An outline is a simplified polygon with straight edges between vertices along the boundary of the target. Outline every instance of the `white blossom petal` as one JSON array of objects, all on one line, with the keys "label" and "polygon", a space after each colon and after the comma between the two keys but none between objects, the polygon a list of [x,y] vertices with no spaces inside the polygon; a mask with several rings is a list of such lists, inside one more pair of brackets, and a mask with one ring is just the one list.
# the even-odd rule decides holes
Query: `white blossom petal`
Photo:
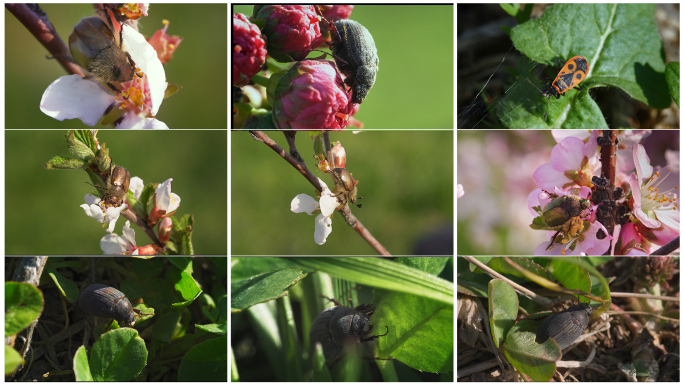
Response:
[{"label": "white blossom petal", "polygon": [[319,206],[318,202],[312,197],[308,195],[304,194],[299,194],[292,200],[291,205],[291,211],[295,213],[300,213],[304,212],[310,215],[312,215]]},{"label": "white blossom petal", "polygon": [[332,220],[329,216],[325,216],[321,214],[316,217],[315,222],[316,222],[315,227],[314,239],[317,244],[321,245],[325,243],[328,236],[332,231]]},{"label": "white blossom petal", "polygon": [[61,121],[68,119],[80,119],[85,125],[94,126],[102,116],[107,108],[116,101],[116,97],[104,91],[99,84],[94,81],[84,79],[78,75],[70,75],[68,76],[63,76],[54,81],[46,90],[43,95],[40,104],[40,109],[47,115]]}]

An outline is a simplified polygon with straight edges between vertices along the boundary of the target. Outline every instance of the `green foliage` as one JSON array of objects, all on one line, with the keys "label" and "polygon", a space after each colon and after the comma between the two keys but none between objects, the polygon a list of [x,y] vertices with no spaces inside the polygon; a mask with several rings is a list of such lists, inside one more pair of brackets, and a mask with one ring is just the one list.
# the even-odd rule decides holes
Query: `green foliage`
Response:
[{"label": "green foliage", "polygon": [[10,282],[5,282],[5,338],[16,334],[30,325],[41,313],[43,309],[43,295],[36,287],[28,283]]},{"label": "green foliage", "polygon": [[[354,306],[373,303],[376,309],[371,319],[372,334],[388,334],[375,340],[374,356],[390,360],[378,360],[384,381],[398,377],[396,370],[403,366],[418,375],[418,370],[429,372],[453,372],[453,283],[436,276],[448,265],[441,257],[427,263],[423,260],[405,260],[400,263],[377,258],[333,257],[309,258],[290,257],[284,258],[243,258],[232,258],[233,287],[231,300],[233,309],[232,330],[234,335],[246,335],[232,339],[234,349],[253,333],[257,335],[258,345],[263,345],[264,361],[257,362],[244,356],[236,356],[237,374],[245,381],[263,381],[274,380],[274,376],[266,376],[264,372],[272,372],[276,379],[311,377],[317,380],[342,380],[369,381],[367,356],[347,352],[339,362],[327,366],[322,352],[309,350],[309,331],[314,318],[330,304],[319,296],[332,297],[330,276],[336,276],[335,281],[363,284],[362,289],[351,289],[359,297],[352,302]],[[290,320],[298,307],[301,311],[302,330]],[[338,301],[347,306],[347,292],[334,295]],[[372,302],[367,295],[366,286],[374,286]],[[235,308],[252,305],[241,312]],[[255,275],[250,277],[246,271],[254,271]],[[255,271],[255,265],[261,267],[262,271]],[[372,343],[361,343],[371,348]],[[334,284],[341,287],[348,284]]]},{"label": "green foliage", "polygon": [[[146,260],[129,258],[49,258],[44,268],[43,281],[40,286],[46,293],[48,307],[55,309],[48,314],[44,312],[38,320],[46,331],[33,334],[34,341],[49,342],[59,353],[74,352],[72,341],[80,332],[93,332],[95,337],[79,335],[78,340],[90,340],[89,345],[82,345],[73,356],[74,373],[77,380],[114,381],[144,380],[154,378],[177,381],[181,375],[178,362],[198,381],[227,381],[227,305],[225,279],[218,269],[226,263],[214,263],[212,258],[201,259],[181,258],[168,259],[160,258]],[[87,314],[78,301],[80,290],[93,282],[84,280],[93,269],[98,282],[112,286],[123,292],[141,314],[133,327],[119,327],[118,323]],[[19,318],[29,322],[28,311],[34,312],[32,319],[36,318],[42,308],[42,292],[28,284],[8,282],[9,286],[6,290],[7,315],[6,328],[21,330]],[[72,337],[65,337],[65,316],[67,303],[75,310],[68,310],[69,325],[82,324],[71,329]],[[21,290],[13,289],[14,284],[36,291],[22,299]],[[21,359],[8,358],[8,363],[16,364]],[[44,365],[32,364],[32,371]],[[97,267],[91,267],[90,262],[97,262]],[[11,351],[6,356],[16,356]],[[206,300],[194,300],[204,296]],[[94,322],[97,326],[86,325]]]},{"label": "green foliage", "polygon": [[666,76],[669,91],[672,98],[679,108],[680,86],[680,62],[671,62],[666,65],[665,77]]},{"label": "green foliage", "polygon": [[120,328],[106,333],[96,342],[91,353],[89,364],[90,373],[95,381],[130,381],[136,378],[146,364],[148,355],[145,343],[139,336],[136,330],[128,328]]},{"label": "green foliage", "polygon": [[[511,38],[517,50],[534,61],[555,67],[560,59],[562,63],[574,56],[584,56],[590,65],[588,74],[581,84],[590,88],[604,86],[618,87],[634,98],[658,109],[666,108],[669,104],[661,40],[654,19],[655,4],[557,4],[546,8],[542,17],[529,21],[511,29]],[[546,101],[529,83],[520,81],[508,96],[498,114],[506,126],[517,129],[532,128],[552,128],[608,129],[599,108],[586,91],[569,90],[559,101],[552,97],[549,108],[549,119],[547,123],[543,118],[545,107],[541,102]],[[559,70],[555,69],[550,79],[554,79]]]},{"label": "green foliage", "polygon": [[[518,321],[518,310],[528,313],[538,312],[539,308],[527,300],[519,300],[516,291],[508,282],[501,279],[490,279],[486,293],[488,300],[489,324],[494,343],[504,354],[517,371],[533,381],[549,381],[556,370],[556,362],[560,360],[562,353],[557,343],[550,339],[540,345],[535,339],[535,332],[540,323],[533,320],[548,313],[532,314]],[[521,284],[532,281],[550,289],[559,290],[557,283],[568,289],[574,289],[589,293],[606,292],[601,288],[608,285],[601,275],[588,263],[571,258],[477,258],[491,269]],[[473,265],[459,261],[457,270],[461,277],[458,282],[459,292],[474,295],[486,294],[482,289],[474,289],[481,285],[481,280],[475,280],[478,276],[485,280],[490,278],[478,269],[470,273]],[[581,301],[589,303],[590,298],[582,297]],[[590,279],[590,273],[598,279],[594,282]],[[609,298],[609,294],[604,294],[604,298]]]}]

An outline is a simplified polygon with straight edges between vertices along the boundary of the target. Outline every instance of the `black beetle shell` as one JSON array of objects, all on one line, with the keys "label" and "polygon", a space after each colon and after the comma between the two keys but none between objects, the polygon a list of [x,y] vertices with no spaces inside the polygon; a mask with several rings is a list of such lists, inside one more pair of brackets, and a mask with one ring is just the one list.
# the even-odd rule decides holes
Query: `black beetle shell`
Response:
[{"label": "black beetle shell", "polygon": [[353,308],[348,307],[336,306],[325,310],[318,315],[311,326],[309,337],[312,351],[314,351],[316,342],[321,343],[326,362],[332,362],[342,355],[347,347],[352,346],[361,342],[364,335],[371,331],[370,321],[370,317],[364,313],[360,312]]},{"label": "black beetle shell", "polygon": [[378,68],[379,60],[376,47],[372,36],[368,30],[356,21],[350,20],[339,20],[332,23],[334,31],[331,31],[332,43],[332,52],[339,70],[348,78],[344,82],[352,88],[352,102],[357,104],[363,102],[367,94],[374,84]]},{"label": "black beetle shell", "polygon": [[566,348],[574,342],[583,332],[587,328],[589,321],[589,316],[592,311],[591,307],[585,303],[581,303],[561,312],[553,314],[544,321],[539,327],[536,332],[536,343],[542,343],[551,338],[555,340],[562,350]]},{"label": "black beetle shell", "polygon": [[94,316],[105,318],[113,318],[118,322],[133,325],[135,322],[135,314],[132,309],[132,305],[122,292],[106,285],[102,284],[92,284],[85,289],[81,294],[79,298],[79,304],[82,310]]}]

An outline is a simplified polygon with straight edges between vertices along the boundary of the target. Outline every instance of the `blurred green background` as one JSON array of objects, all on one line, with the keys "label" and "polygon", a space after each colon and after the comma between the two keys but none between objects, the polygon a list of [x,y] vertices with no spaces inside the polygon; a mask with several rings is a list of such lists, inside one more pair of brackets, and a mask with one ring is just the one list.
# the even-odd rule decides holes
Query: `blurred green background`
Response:
[{"label": "blurred green background", "polygon": [[[168,19],[170,23],[167,33],[184,37],[173,57],[165,66],[167,81],[182,86],[180,91],[164,101],[156,117],[167,124],[171,129],[227,129],[227,4],[152,4],[148,13],[150,17],[143,17],[139,20],[140,32],[148,38],[157,30],[163,28],[162,19]],[[46,60],[47,51],[33,36],[9,11],[5,10],[5,73],[6,89],[5,106],[5,127],[11,129],[88,129],[80,120],[57,121],[40,111],[39,104],[45,90],[55,79],[68,74],[56,60]],[[74,27],[82,18],[96,15],[92,4],[40,4],[62,39],[66,44]]]},{"label": "blurred green background", "polygon": [[[5,250],[7,254],[102,254],[99,244],[100,239],[107,234],[98,222],[86,216],[80,205],[85,203],[84,196],[95,189],[85,183],[90,181],[84,170],[45,170],[44,165],[54,156],[73,157],[66,148],[65,131],[41,131],[15,130],[5,132],[6,156],[5,178],[6,214]],[[128,169],[132,177],[139,176],[145,183],[160,182],[173,177],[172,191],[180,196],[181,204],[176,214],[177,219],[186,214],[194,214],[196,226],[192,238],[196,254],[227,255],[227,131],[182,131],[178,130],[150,131],[107,130],[98,132],[99,143],[105,143],[114,162]],[[149,244],[147,236],[133,224],[136,234],[137,246]],[[121,218],[116,224],[115,233],[121,235],[125,219]]]},{"label": "blurred green background", "polygon": [[[356,5],[349,18],[365,26],[373,36],[380,61],[376,81],[355,117],[363,122],[366,129],[453,129],[453,72],[454,68],[453,43],[453,29],[454,11],[452,5]],[[233,6],[233,12],[243,13],[249,17],[253,14],[253,6]],[[322,56],[321,52],[311,52],[310,57]]]},{"label": "blurred green background", "polygon": [[[439,233],[438,240],[427,242],[436,247],[449,243],[446,254],[453,255],[453,228],[454,206],[453,159],[454,137],[453,131],[370,131],[355,135],[350,132],[331,132],[330,141],[340,141],[346,152],[348,169],[359,182],[357,186],[363,208],[351,207],[352,212],[369,231],[392,255],[410,255],[419,241]],[[290,209],[290,202],[299,194],[315,195],[315,188],[288,163],[266,146],[254,140],[246,131],[232,131],[231,139],[231,255],[375,255],[374,249],[347,224],[339,213],[334,213],[332,231],[324,245],[314,243],[314,217],[304,213],[294,214]],[[297,147],[311,172],[332,188],[334,184],[330,176],[317,169],[313,160],[313,145],[307,133],[299,132],[296,136]],[[287,150],[283,132],[267,132],[268,136]]]}]

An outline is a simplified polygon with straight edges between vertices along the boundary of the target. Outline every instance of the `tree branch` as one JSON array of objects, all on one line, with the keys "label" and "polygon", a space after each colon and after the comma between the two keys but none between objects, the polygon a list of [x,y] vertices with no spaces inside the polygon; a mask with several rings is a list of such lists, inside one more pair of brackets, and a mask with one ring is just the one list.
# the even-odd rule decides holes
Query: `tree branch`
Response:
[{"label": "tree branch", "polygon": [[660,248],[651,253],[652,256],[659,255],[667,255],[669,254],[680,247],[680,238],[678,235],[676,238],[671,241]]},{"label": "tree branch", "polygon": [[[304,163],[300,163],[286,151],[272,140],[263,131],[249,131],[251,136],[256,140],[262,142],[268,146],[289,163],[303,175],[318,191],[322,192],[322,187],[318,181],[318,178],[310,172]],[[348,225],[349,225],[366,240],[377,253],[384,256],[392,256],[385,247],[378,241],[374,237],[356,217],[352,214],[348,204],[338,211],[343,217]],[[327,141],[329,144],[329,137]]]},{"label": "tree branch", "polygon": [[56,31],[43,10],[36,4],[5,4],[6,8],[25,26],[44,47],[51,53],[53,58],[57,59],[69,74],[76,74],[83,77],[84,75],[81,67],[74,63],[70,62],[67,58],[71,58],[71,54],[69,48],[64,42]]}]

